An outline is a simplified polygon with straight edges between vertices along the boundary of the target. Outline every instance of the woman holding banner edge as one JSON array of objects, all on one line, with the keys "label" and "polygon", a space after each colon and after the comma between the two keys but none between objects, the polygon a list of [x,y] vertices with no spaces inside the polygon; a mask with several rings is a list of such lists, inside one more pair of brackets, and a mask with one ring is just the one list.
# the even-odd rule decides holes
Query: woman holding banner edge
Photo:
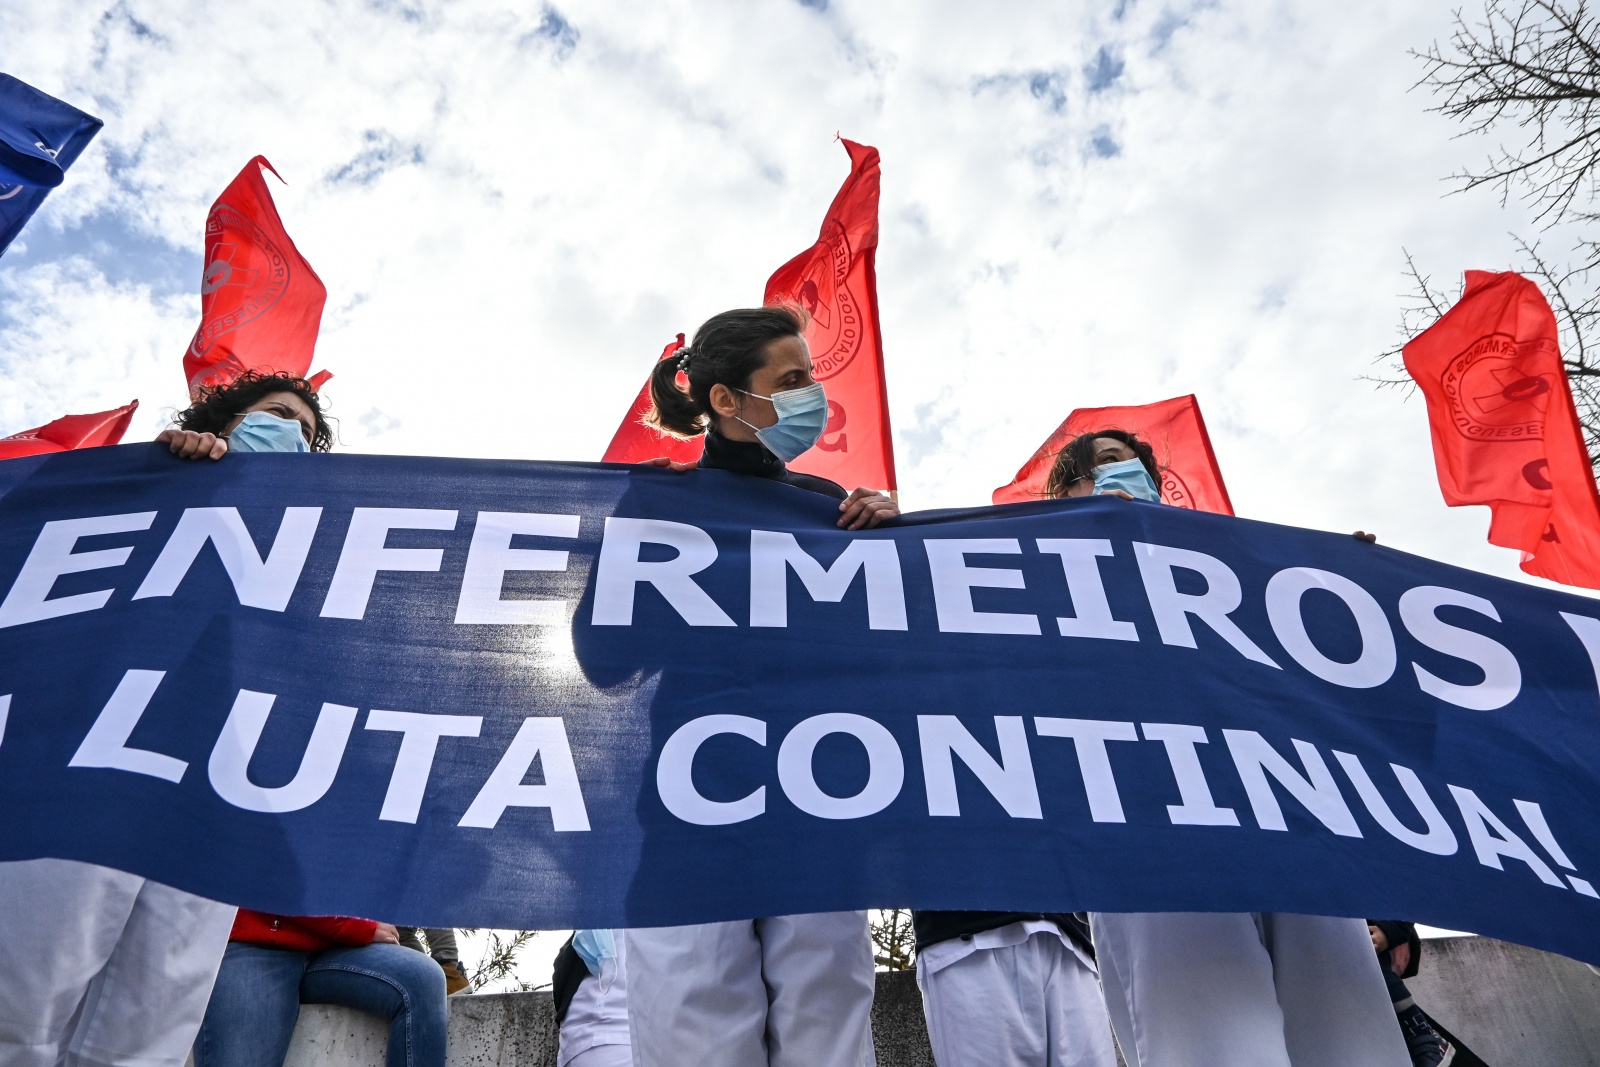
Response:
[{"label": "woman holding banner edge", "polygon": [[[185,1060],[207,1007],[237,909],[127,872],[71,860],[39,859],[0,863],[0,1057],[6,1067],[108,1066],[179,1067]],[[333,435],[316,393],[303,378],[250,371],[207,389],[155,439],[182,460],[220,460],[230,451],[328,451]]]},{"label": "woman holding banner edge", "polygon": [[[1273,913],[1094,913],[1090,918],[1105,1003],[1128,1067],[1411,1067],[1411,1058],[1397,1029],[1380,969],[1373,966],[1373,944],[1364,919]],[[1049,496],[1074,498],[1100,494],[1160,504],[1160,476],[1152,447],[1133,434],[1110,428],[1076,437],[1061,450],[1046,482]]]},{"label": "woman holding banner edge", "polygon": [[[870,1021],[875,978],[865,911],[853,911],[624,931],[634,1064],[645,1067],[867,1067],[875,1063]],[[691,345],[657,364],[651,380],[652,410],[646,421],[678,437],[706,436],[700,467],[774,480],[839,499],[841,529],[868,529],[899,513],[888,495],[863,488],[850,493],[827,479],[788,470],[787,464],[815,445],[826,425],[828,400],[813,376],[802,312],[785,306],[725,311],[702,324]],[[689,467],[662,459],[653,464],[685,471]]]}]

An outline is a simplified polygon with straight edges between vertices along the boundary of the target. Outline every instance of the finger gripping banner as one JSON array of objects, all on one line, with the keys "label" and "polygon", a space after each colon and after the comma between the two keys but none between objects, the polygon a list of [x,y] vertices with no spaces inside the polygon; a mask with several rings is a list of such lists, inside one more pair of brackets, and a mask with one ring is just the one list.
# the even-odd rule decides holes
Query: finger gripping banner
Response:
[{"label": "finger gripping banner", "polygon": [[356,915],[415,925],[527,928],[651,926],[876,906],[1059,911],[1276,911],[1409,919],[1485,933],[1600,963],[1600,691],[1600,602],[1476,574],[1337,535],[1104,497],[912,515],[873,531],[838,531],[836,501],[754,477],[609,465],[252,453],[194,465],[142,444],[8,461],[0,474],[0,860],[55,856],[111,865],[226,901],[280,913]]}]

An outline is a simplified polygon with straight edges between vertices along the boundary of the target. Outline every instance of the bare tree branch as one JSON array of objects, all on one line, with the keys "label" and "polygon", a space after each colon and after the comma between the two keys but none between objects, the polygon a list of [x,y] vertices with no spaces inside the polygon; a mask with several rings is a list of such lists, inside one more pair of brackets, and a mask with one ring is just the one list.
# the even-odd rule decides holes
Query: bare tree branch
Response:
[{"label": "bare tree branch", "polygon": [[1458,13],[1448,48],[1435,43],[1423,52],[1412,52],[1427,65],[1418,85],[1429,88],[1439,102],[1432,110],[1463,123],[1465,134],[1482,134],[1508,125],[1521,131],[1524,142],[1518,149],[1501,148],[1481,169],[1458,173],[1463,191],[1486,185],[1500,189],[1503,202],[1516,188],[1547,226],[1571,218],[1595,220],[1591,205],[1600,189],[1600,22],[1589,13],[1586,0],[1487,0],[1483,22],[1471,25]]},{"label": "bare tree branch", "polygon": [[914,965],[915,951],[915,935],[910,911],[902,908],[870,912],[869,931],[873,943],[875,965],[889,970],[908,970]]}]

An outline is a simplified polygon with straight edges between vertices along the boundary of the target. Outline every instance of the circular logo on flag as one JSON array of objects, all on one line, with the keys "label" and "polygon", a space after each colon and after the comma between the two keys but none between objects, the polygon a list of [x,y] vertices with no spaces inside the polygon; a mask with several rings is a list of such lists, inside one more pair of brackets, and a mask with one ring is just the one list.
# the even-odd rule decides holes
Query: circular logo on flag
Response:
[{"label": "circular logo on flag", "polygon": [[794,300],[807,310],[813,320],[805,335],[812,354],[814,378],[821,382],[837,375],[847,367],[863,345],[865,331],[861,303],[846,283],[852,256],[842,224],[830,218],[820,243],[825,243],[825,253],[816,254],[806,277],[794,295]]},{"label": "circular logo on flag", "polygon": [[226,205],[216,205],[207,220],[207,261],[202,282],[202,323],[190,345],[189,358],[202,359],[219,338],[260,317],[285,294],[291,277],[288,259],[260,226],[248,217]]},{"label": "circular logo on flag", "polygon": [[1560,359],[1553,341],[1542,338],[1519,345],[1506,335],[1489,335],[1477,341],[1451,361],[1440,377],[1454,427],[1468,439],[1485,442],[1513,442],[1543,439],[1545,416],[1554,386],[1548,375],[1530,375],[1523,369],[1536,360]]},{"label": "circular logo on flag", "polygon": [[1163,471],[1160,490],[1162,502],[1169,505],[1196,510],[1194,496],[1176,470],[1169,468]]}]

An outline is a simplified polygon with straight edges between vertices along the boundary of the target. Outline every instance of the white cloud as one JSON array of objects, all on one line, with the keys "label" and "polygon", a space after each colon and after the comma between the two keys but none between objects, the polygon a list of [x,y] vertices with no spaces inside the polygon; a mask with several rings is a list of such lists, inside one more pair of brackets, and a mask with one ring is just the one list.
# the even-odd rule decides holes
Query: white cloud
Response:
[{"label": "white cloud", "polygon": [[1507,231],[1524,221],[1486,196],[1445,197],[1441,179],[1477,150],[1409,90],[1420,70],[1406,52],[1447,30],[1449,11],[1409,5],[1126,3],[1105,6],[836,3],[547,4],[510,10],[482,3],[287,3],[264,8],[141,0],[102,4],[31,0],[0,11],[14,74],[103,116],[108,125],[0,268],[4,427],[13,429],[136,391],[151,411],[182,404],[181,351],[193,322],[200,231],[209,202],[251,155],[264,152],[290,182],[275,191],[290,231],[331,290],[318,362],[338,375],[329,391],[351,449],[543,458],[596,458],[663,342],[721,308],[758,301],[767,273],[808,244],[847,166],[834,131],[879,146],[884,158],[880,299],[905,501],[915,507],[982,502],[1070,408],[1199,393],[1240,513],[1309,526],[1377,528],[1388,544],[1514,576],[1513,554],[1483,545],[1484,513],[1444,509],[1435,486],[1422,406],[1356,380],[1393,337],[1402,245],[1442,274],[1512,262]]}]

